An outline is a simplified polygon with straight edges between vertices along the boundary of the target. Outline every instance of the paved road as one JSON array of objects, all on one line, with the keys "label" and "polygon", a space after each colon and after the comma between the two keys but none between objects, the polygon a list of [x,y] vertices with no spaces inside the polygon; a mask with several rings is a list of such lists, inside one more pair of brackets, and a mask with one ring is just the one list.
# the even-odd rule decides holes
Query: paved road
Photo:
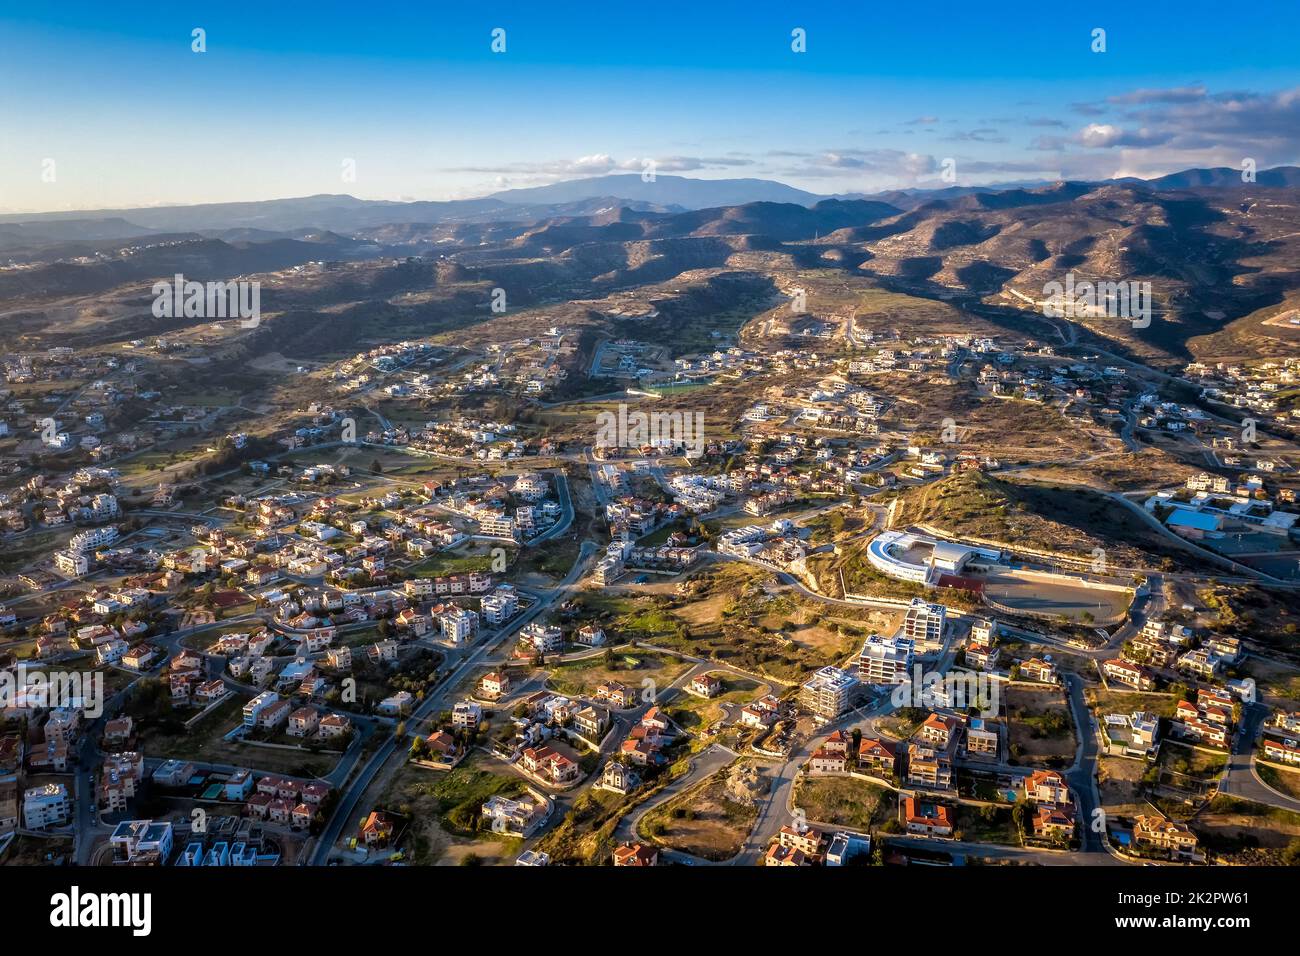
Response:
[{"label": "paved road", "polygon": [[[408,727],[412,732],[431,715],[446,707],[452,691],[471,667],[497,659],[494,655],[504,646],[514,646],[509,642],[516,632],[569,594],[574,584],[584,573],[592,555],[598,552],[596,545],[589,541],[584,541],[573,567],[562,582],[509,623],[497,636],[482,644],[462,660],[433,692],[422,701],[407,720]],[[338,840],[367,790],[394,757],[404,759],[403,754],[397,754],[397,740],[390,736],[378,749],[341,795],[338,807],[318,839],[309,861],[316,866],[327,864]]]},{"label": "paved road", "polygon": [[[717,743],[694,756],[689,772],[666,786],[652,798],[639,806],[620,820],[615,831],[615,838],[621,842],[638,842],[637,827],[644,816],[656,807],[699,784],[734,761],[739,754]],[[692,865],[716,865],[715,863],[689,854],[660,847],[660,857],[669,861]]]},{"label": "paved road", "polygon": [[[866,707],[855,709],[836,721],[819,728],[817,733],[798,746],[780,766],[773,777],[768,799],[762,806],[757,820],[740,854],[732,862],[741,865],[756,865],[770,842],[784,825],[790,822],[795,778],[823,738],[837,729],[849,729],[860,723],[866,732],[877,718],[886,715],[896,709],[890,695],[886,694]],[[955,655],[956,628],[950,626],[948,636],[934,666],[936,673],[945,674],[952,665]]]},{"label": "paved road", "polygon": [[954,853],[984,859],[1007,860],[1036,865],[1057,866],[1128,865],[1123,861],[1105,854],[1083,853],[1066,851],[947,840],[916,836],[898,835],[884,838],[883,842],[892,845],[905,847],[912,846],[945,853]]},{"label": "paved road", "polygon": [[159,660],[151,668],[143,672],[103,703],[101,716],[83,725],[77,749],[74,785],[76,799],[76,813],[74,829],[74,858],[78,865],[88,865],[91,856],[95,837],[106,834],[111,828],[101,824],[97,815],[90,810],[95,795],[94,780],[104,756],[98,746],[106,722],[120,712],[130,692],[141,680],[159,674],[173,655],[182,640],[189,636],[255,619],[255,614],[238,617],[174,631],[168,634],[147,638],[150,643],[160,648]]},{"label": "paved road", "polygon": [[566,531],[572,523],[574,518],[574,512],[566,476],[561,472],[556,471],[555,475],[557,491],[562,509],[562,516],[551,528],[527,542],[528,545],[536,545],[556,537]]},{"label": "paved road", "polygon": [[1268,708],[1260,704],[1251,704],[1244,709],[1241,728],[1234,740],[1226,770],[1220,781],[1219,789],[1222,793],[1274,807],[1300,812],[1300,801],[1280,793],[1264,784],[1253,765],[1254,748],[1262,725],[1268,714]]},{"label": "paved road", "polygon": [[1082,841],[1082,855],[1094,857],[1108,853],[1108,843],[1103,832],[1094,830],[1095,820],[1105,820],[1096,814],[1101,803],[1097,780],[1098,762],[1100,751],[1098,728],[1084,697],[1084,681],[1076,675],[1068,674],[1063,677],[1078,741],[1075,759],[1071,767],[1064,775],[1076,799],[1079,831]]}]

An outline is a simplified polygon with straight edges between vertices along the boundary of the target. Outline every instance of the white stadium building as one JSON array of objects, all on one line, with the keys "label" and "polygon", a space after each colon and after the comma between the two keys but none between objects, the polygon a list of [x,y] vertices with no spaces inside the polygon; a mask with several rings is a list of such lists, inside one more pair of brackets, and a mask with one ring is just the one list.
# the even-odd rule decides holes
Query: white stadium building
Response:
[{"label": "white stadium building", "polygon": [[927,585],[934,584],[942,574],[960,575],[971,560],[977,557],[995,561],[1001,557],[1001,551],[969,547],[909,532],[883,531],[872,540],[867,551],[869,561],[877,570],[892,577]]}]

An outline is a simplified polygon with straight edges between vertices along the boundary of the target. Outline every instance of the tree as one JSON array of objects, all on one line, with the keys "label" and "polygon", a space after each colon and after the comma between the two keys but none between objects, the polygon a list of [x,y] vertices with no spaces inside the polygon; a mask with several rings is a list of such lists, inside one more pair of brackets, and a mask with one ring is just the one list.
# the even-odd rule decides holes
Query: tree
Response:
[{"label": "tree", "polygon": [[1284,865],[1291,866],[1300,866],[1300,838],[1294,838],[1283,851],[1282,858]]},{"label": "tree", "polygon": [[1024,831],[1026,819],[1028,814],[1028,802],[1023,798],[1018,800],[1012,810],[1012,819],[1018,829],[1022,832]]}]

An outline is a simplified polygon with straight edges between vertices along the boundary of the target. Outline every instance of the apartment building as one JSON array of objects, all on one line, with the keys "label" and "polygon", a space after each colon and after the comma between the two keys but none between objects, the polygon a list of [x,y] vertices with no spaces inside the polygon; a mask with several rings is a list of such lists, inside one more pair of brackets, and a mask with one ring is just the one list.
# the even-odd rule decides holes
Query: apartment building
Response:
[{"label": "apartment building", "polygon": [[554,625],[546,625],[536,621],[530,623],[521,630],[520,637],[523,642],[532,645],[533,649],[539,653],[552,653],[561,650],[563,643],[563,633],[561,627]]},{"label": "apartment building", "polygon": [[906,781],[908,786],[935,790],[948,790],[952,788],[952,768],[950,756],[947,752],[914,740],[908,746],[908,755]]},{"label": "apartment building", "polygon": [[452,709],[451,718],[453,728],[467,730],[475,730],[482,721],[482,707],[472,700],[465,699],[457,702]]},{"label": "apartment building", "polygon": [[518,597],[513,587],[506,585],[499,585],[496,589],[481,599],[481,610],[483,619],[493,626],[498,626],[506,621],[515,614],[518,609]]},{"label": "apartment building", "polygon": [[250,728],[258,726],[260,718],[263,712],[280,701],[279,695],[272,691],[264,691],[243,705],[243,725]]},{"label": "apartment building", "polygon": [[837,718],[856,703],[861,687],[857,678],[847,671],[831,666],[825,666],[817,671],[810,680],[802,686],[799,696],[800,707],[820,719],[828,721]]},{"label": "apartment building", "polygon": [[454,607],[441,612],[437,618],[443,640],[453,644],[460,644],[469,641],[477,630],[479,616],[476,612],[464,608]]},{"label": "apartment building", "polygon": [[946,608],[940,604],[930,604],[919,598],[914,598],[906,614],[902,628],[902,636],[912,641],[914,645],[936,646],[942,643],[946,625]]},{"label": "apartment building", "polygon": [[49,826],[57,826],[66,823],[69,817],[70,805],[67,787],[64,783],[49,783],[42,786],[25,790],[23,805],[24,826],[28,829],[42,829]]},{"label": "apartment building", "polygon": [[906,683],[911,679],[911,670],[914,658],[914,641],[901,635],[887,638],[873,633],[865,641],[858,659],[858,679],[862,684],[891,685]]}]

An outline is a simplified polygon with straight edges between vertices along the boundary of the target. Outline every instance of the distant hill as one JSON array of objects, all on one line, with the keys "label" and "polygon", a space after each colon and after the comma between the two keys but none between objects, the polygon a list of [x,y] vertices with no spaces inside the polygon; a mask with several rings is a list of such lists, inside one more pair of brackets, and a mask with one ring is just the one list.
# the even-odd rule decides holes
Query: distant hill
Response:
[{"label": "distant hill", "polygon": [[294,236],[308,230],[324,230],[345,234],[389,225],[461,222],[533,222],[559,215],[616,214],[619,207],[666,212],[682,211],[685,207],[600,195],[570,202],[541,204],[505,203],[489,197],[441,202],[398,202],[358,199],[348,195],[320,195],[264,201],[111,210],[0,215],[0,235],[26,236],[33,240],[79,238],[134,238],[155,233],[192,232],[220,234],[231,230],[276,237]]},{"label": "distant hill", "polygon": [[[1189,169],[1148,180],[1128,180],[1135,182],[1144,182],[1149,187],[1162,190],[1202,187],[1228,187],[1243,184],[1241,168],[1227,167]],[[1256,172],[1256,186],[1288,188],[1300,187],[1300,166],[1280,166]]]},{"label": "distant hill", "polygon": [[1185,557],[1179,549],[1172,549],[1138,517],[1098,492],[1016,480],[1015,476],[998,476],[973,470],[950,475],[929,485],[904,489],[895,513],[896,527],[912,524],[935,527],[954,537],[1068,555],[1084,561],[1102,547],[1117,567],[1147,566],[1155,556],[1181,560]]},{"label": "distant hill", "polygon": [[[1063,183],[1036,190],[1016,189],[930,200],[896,217],[823,235],[820,244],[837,247],[844,262],[859,258],[858,270],[930,295],[976,297],[983,311],[1016,310],[1066,273],[1150,282],[1158,318],[1148,329],[1110,320],[1076,320],[1100,346],[1130,351],[1146,360],[1175,364],[1193,359],[1188,343],[1218,331],[1224,324],[1278,303],[1300,284],[1295,264],[1300,247],[1295,190],[1261,183],[1243,184],[1238,173],[1224,186],[1198,185],[1209,178],[1198,172],[1162,184],[1136,180],[1095,184]],[[1261,178],[1285,183],[1286,172]]]},{"label": "distant hill", "polygon": [[[357,243],[333,235],[315,236],[310,240],[278,238],[267,241],[226,241],[184,234],[166,235],[131,256],[117,256],[84,264],[55,260],[26,269],[0,272],[0,301],[52,296],[96,294],[125,284],[141,283],[180,272],[201,282],[284,268],[320,259],[342,259],[358,253]],[[51,251],[71,255],[91,255],[97,250],[66,244]]]},{"label": "distant hill", "polygon": [[[965,209],[988,210],[1054,202],[1108,183],[1004,183],[995,185],[893,190],[871,194],[819,195],[778,182],[756,178],[700,179],[661,174],[646,183],[637,172],[579,179],[463,200],[402,202],[360,199],[341,193],[261,201],[102,210],[0,215],[0,244],[11,249],[55,241],[135,238],[158,233],[242,234],[249,237],[297,237],[304,230],[324,230],[346,235],[390,226],[462,223],[505,223],[536,224],[562,217],[602,217],[604,222],[643,221],[643,214],[667,214],[766,204],[787,204],[811,209],[829,201],[868,201],[906,211],[965,200]],[[1190,169],[1151,180],[1128,179],[1108,182],[1162,192],[1187,189],[1242,186],[1240,169]],[[1300,186],[1300,167],[1287,166],[1259,171],[1255,186],[1261,188],[1294,188]],[[734,233],[740,227],[719,224],[716,229]],[[855,215],[867,212],[867,206],[849,210]],[[858,216],[856,225],[876,218]]]},{"label": "distant hill", "polygon": [[813,205],[825,197],[770,180],[748,178],[707,180],[660,174],[647,183],[638,172],[595,177],[494,193],[487,198],[513,204],[537,204],[573,202],[598,196],[609,196],[696,209],[760,202],[771,202]]},{"label": "distant hill", "polygon": [[[261,201],[142,208],[127,210],[104,210],[95,212],[95,218],[122,217],[137,226],[157,231],[176,232],[252,229],[275,232],[287,232],[307,228],[348,232],[364,226],[400,222],[433,222],[488,213],[499,216],[506,208],[501,202],[487,198],[441,202],[400,202],[363,200],[347,195],[323,195]],[[0,215],[0,223],[22,222],[30,224],[90,217],[84,212]]]},{"label": "distant hill", "polygon": [[122,217],[88,218],[83,214],[74,218],[60,219],[39,219],[35,221],[0,221],[0,248],[40,243],[70,240],[81,241],[92,241],[102,239],[132,238],[152,234],[153,230],[128,221]]},{"label": "distant hill", "polygon": [[[895,192],[881,198],[820,198],[771,182],[762,187],[798,195],[799,202],[755,201],[687,208],[716,189],[731,190],[748,181],[704,181],[664,176],[647,185],[637,176],[604,177],[545,191],[525,190],[457,202],[393,203],[328,194],[278,201],[48,215],[0,222],[0,256],[24,267],[0,272],[0,298],[21,307],[148,282],[181,271],[202,280],[257,273],[316,260],[389,260],[390,278],[358,287],[345,269],[323,282],[349,302],[398,291],[423,291],[436,282],[484,282],[509,287],[518,306],[541,300],[564,288],[595,300],[613,291],[666,282],[692,270],[713,270],[757,284],[755,300],[766,301],[798,269],[836,269],[872,279],[891,291],[958,304],[973,320],[1075,345],[1123,353],[1173,371],[1197,356],[1197,348],[1218,356],[1285,354],[1293,345],[1291,330],[1265,321],[1300,294],[1300,188],[1287,186],[1297,169],[1262,170],[1255,184],[1243,184],[1236,170],[1191,170],[1161,179]],[[1035,303],[1044,290],[1070,273],[1149,284],[1149,326],[1097,316],[1076,316],[1067,324],[1045,321]],[[618,195],[617,190],[664,187],[655,200]]]}]

